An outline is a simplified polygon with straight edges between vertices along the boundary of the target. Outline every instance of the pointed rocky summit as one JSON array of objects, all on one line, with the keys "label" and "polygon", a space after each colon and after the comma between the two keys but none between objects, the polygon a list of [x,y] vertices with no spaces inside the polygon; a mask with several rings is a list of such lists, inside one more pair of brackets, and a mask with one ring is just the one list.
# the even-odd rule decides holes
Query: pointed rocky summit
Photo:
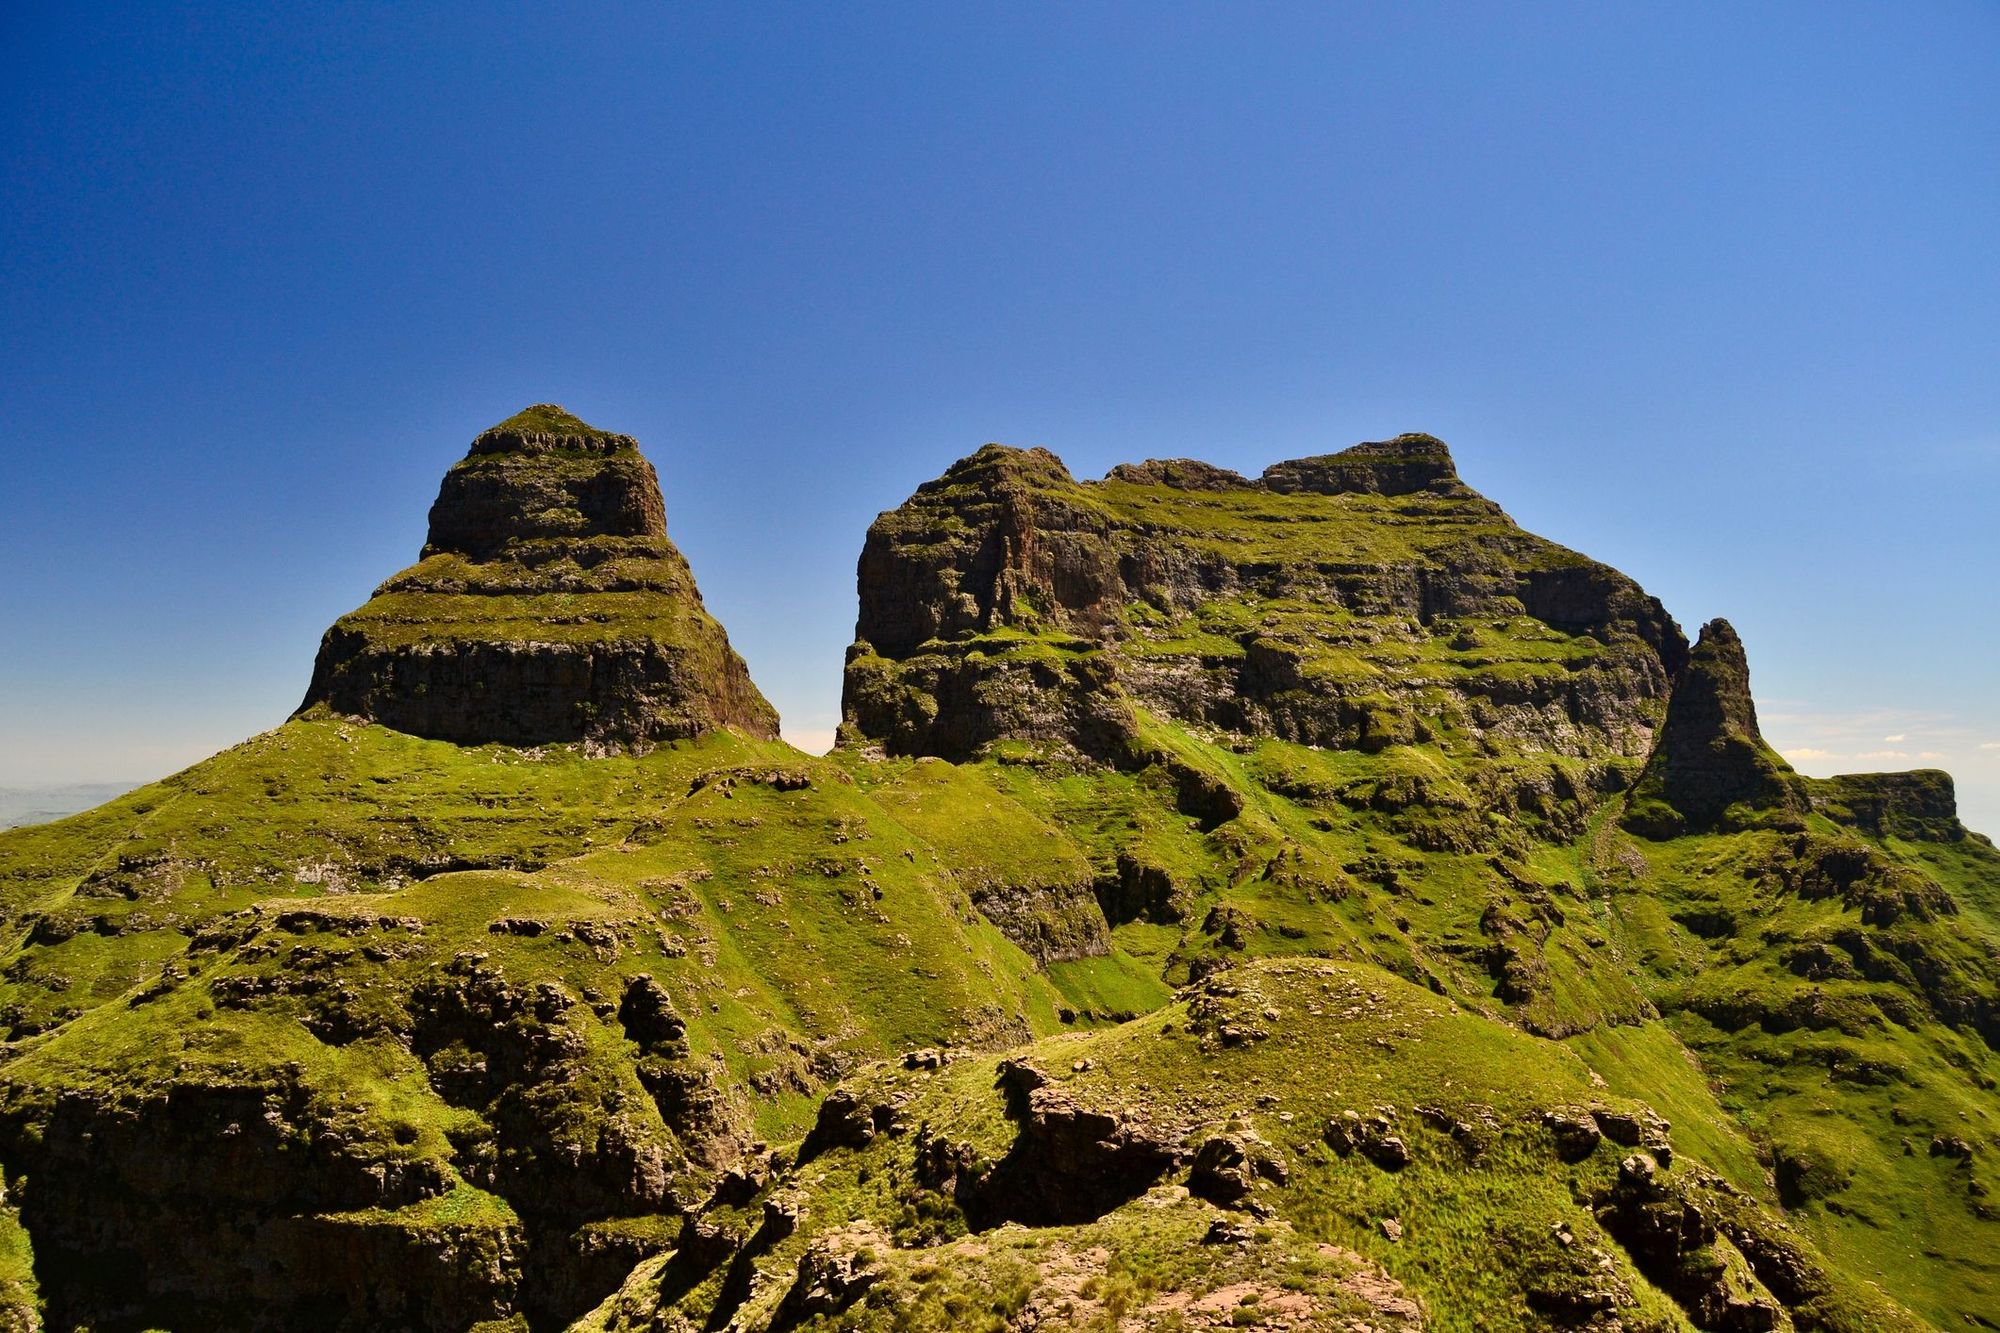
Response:
[{"label": "pointed rocky summit", "polygon": [[704,609],[690,569],[668,537],[658,477],[631,437],[595,429],[557,406],[537,404],[482,433],[442,481],[420,562],[383,583],[368,604],[337,621],[323,640],[301,713],[319,707],[425,737],[464,743],[528,745],[580,741],[602,748],[641,748],[730,726],[762,739],[776,736],[777,720],[719,625]]},{"label": "pointed rocky summit", "polygon": [[1762,817],[1802,814],[1808,805],[1803,782],[1763,740],[1756,716],[1743,642],[1728,621],[1717,618],[1703,627],[1682,679],[1674,689],[1657,744],[1635,788],[1626,824],[1637,832],[1660,837],[1756,822]]}]

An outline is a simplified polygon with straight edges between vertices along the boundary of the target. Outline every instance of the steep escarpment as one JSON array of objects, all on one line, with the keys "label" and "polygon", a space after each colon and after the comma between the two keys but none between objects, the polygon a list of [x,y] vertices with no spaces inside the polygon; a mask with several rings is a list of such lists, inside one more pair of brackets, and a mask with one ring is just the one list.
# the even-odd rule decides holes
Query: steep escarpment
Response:
[{"label": "steep escarpment", "polygon": [[1742,641],[1727,620],[1715,620],[1704,626],[1685,675],[1674,692],[1659,739],[1634,792],[1627,823],[1644,833],[1710,829],[1727,822],[1737,825],[1776,814],[1802,815],[1807,804],[1806,785],[1763,740],[1749,686],[1749,673]]},{"label": "steep escarpment", "polygon": [[1874,837],[1892,836],[1914,841],[1961,842],[1969,835],[1958,816],[1954,781],[1948,773],[1933,768],[1900,772],[1843,775],[1808,783],[1812,805],[1832,818]]},{"label": "steep escarpment", "polygon": [[1528,1333],[1856,1333],[1984,1326],[2000,1296],[2000,852],[1958,821],[1946,774],[1793,775],[1761,740],[1741,642],[1717,623],[1692,653],[1661,607],[1622,574],[1524,532],[1463,483],[1442,443],[1417,435],[1273,466],[1255,480],[1192,460],[1148,460],[1080,484],[1047,452],[985,448],[876,522],[865,547],[843,745],[819,758],[786,747],[666,539],[657,483],[629,440],[535,408],[483,437],[442,486],[423,559],[335,629],[303,715],[172,777],[63,822],[0,835],[0,1325],[52,1329],[797,1330],[1302,1329]]},{"label": "steep escarpment", "polygon": [[525,745],[582,740],[603,747],[641,747],[730,727],[764,738],[776,735],[777,718],[702,602],[685,559],[669,540],[657,477],[630,437],[596,430],[558,408],[545,405],[530,408],[481,434],[441,484],[421,562],[386,581],[367,604],[337,621],[324,638],[301,712],[320,707],[418,735],[457,742]]},{"label": "steep escarpment", "polygon": [[844,691],[847,734],[902,752],[966,758],[997,741],[1063,742],[1097,758],[1116,758],[1136,745],[1135,708],[1182,724],[1328,747],[1371,750],[1425,742],[1468,754],[1497,746],[1573,756],[1644,757],[1688,650],[1679,630],[1657,603],[1621,574],[1525,532],[1459,480],[1445,446],[1428,436],[1411,436],[1271,467],[1258,482],[1187,460],[1121,466],[1099,483],[1077,483],[1052,453],[988,445],[871,526],[859,567],[861,608]]}]

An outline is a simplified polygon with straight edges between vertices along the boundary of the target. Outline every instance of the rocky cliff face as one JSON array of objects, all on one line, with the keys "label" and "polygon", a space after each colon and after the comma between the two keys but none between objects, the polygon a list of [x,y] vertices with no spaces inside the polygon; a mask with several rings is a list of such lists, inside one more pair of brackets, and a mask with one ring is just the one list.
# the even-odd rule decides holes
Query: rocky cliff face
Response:
[{"label": "rocky cliff face", "polygon": [[757,737],[775,737],[778,722],[720,627],[705,611],[687,563],[668,538],[657,476],[630,437],[596,430],[557,407],[530,408],[480,435],[442,483],[420,562],[385,582],[367,605],[335,622],[323,642],[301,712],[320,707],[421,736],[463,743],[535,744],[580,741],[602,748],[638,748],[730,726]]},{"label": "rocky cliff face", "polygon": [[1338,453],[1279,463],[1264,470],[1262,484],[1279,493],[1407,495],[1425,493],[1471,499],[1477,495],[1457,477],[1455,464],[1443,442],[1424,434],[1406,434],[1389,441],[1360,444]]},{"label": "rocky cliff face", "polygon": [[1807,807],[1806,785],[1763,740],[1749,686],[1749,673],[1742,641],[1728,621],[1718,619],[1704,626],[1685,675],[1674,692],[1657,745],[1634,792],[1626,823],[1635,830],[1668,835],[1688,829],[1705,830],[1726,824],[1740,826],[1763,816],[1800,816]]},{"label": "rocky cliff face", "polygon": [[1957,813],[1954,781],[1948,773],[1933,768],[1900,772],[1844,775],[1809,783],[1814,808],[1873,837],[1892,836],[1908,840],[1957,843],[1969,836]]},{"label": "rocky cliff face", "polygon": [[1275,465],[1257,481],[1185,459],[1121,466],[1100,483],[1078,483],[1048,451],[986,446],[872,525],[859,566],[861,609],[844,685],[847,734],[900,752],[966,758],[996,740],[1055,741],[1114,761],[1137,746],[1136,708],[1189,725],[1364,751],[1425,742],[1468,754],[1499,747],[1574,756],[1644,756],[1670,688],[1687,661],[1686,640],[1658,603],[1622,574],[1524,532],[1459,480],[1445,445],[1426,435]]},{"label": "rocky cliff face", "polygon": [[630,442],[541,407],[485,434],[442,486],[423,559],[330,633],[306,715],[104,807],[0,840],[0,1329],[798,1330],[1335,1328],[1870,1333],[1979,1326],[2000,1303],[2000,852],[1958,823],[1943,773],[1799,778],[1762,743],[1740,641],[1718,622],[1692,653],[1661,607],[1621,574],[1524,532],[1462,482],[1442,444],[1420,435],[1273,466],[1256,480],[1187,459],[1136,463],[1080,484],[1047,452],[986,448],[877,521],[867,540],[844,745],[819,758],[786,747],[666,537],[657,482]]}]

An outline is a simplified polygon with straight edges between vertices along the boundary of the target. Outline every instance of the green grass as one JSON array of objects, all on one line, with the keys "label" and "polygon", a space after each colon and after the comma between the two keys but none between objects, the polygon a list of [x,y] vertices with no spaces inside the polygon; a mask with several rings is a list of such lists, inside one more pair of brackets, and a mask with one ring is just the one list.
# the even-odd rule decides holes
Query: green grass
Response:
[{"label": "green grass", "polygon": [[[726,733],[637,756],[585,757],[577,748],[463,748],[333,719],[301,719],[97,812],[0,838],[0,884],[16,934],[0,992],[18,1034],[0,1072],[8,1167],[33,1173],[40,1149],[19,1128],[49,1121],[62,1097],[108,1098],[137,1115],[165,1115],[183,1089],[298,1090],[299,1133],[331,1135],[329,1153],[366,1171],[383,1162],[424,1163],[442,1189],[412,1204],[338,1219],[425,1234],[439,1226],[505,1226],[504,1208],[545,1209],[538,1180],[563,1160],[607,1200],[565,1225],[608,1223],[622,1217],[620,1153],[660,1154],[670,1197],[699,1198],[707,1170],[757,1139],[797,1137],[810,1123],[826,1083],[854,1065],[924,1045],[1008,1046],[1059,1027],[1066,996],[974,901],[983,898],[1030,940],[1061,934],[1063,902],[1033,892],[1004,914],[995,895],[1067,885],[1095,910],[1081,853],[1037,839],[1011,861],[1003,840],[977,865],[962,832],[946,856],[832,763]],[[686,1024],[680,1065],[713,1091],[713,1105],[692,1121],[670,1121],[637,1075],[642,1061],[616,1010],[631,977],[652,975]],[[552,986],[561,1003],[548,1020],[493,1016],[490,1050],[431,1049],[436,994],[473,974],[525,997]],[[518,1043],[553,1041],[563,1053],[552,1067],[520,1075],[526,1100],[447,1097],[447,1071],[472,1058],[501,1062]],[[479,1164],[494,1148],[525,1175],[493,1184]],[[992,788],[945,775],[966,802],[1006,805]]]},{"label": "green grass", "polygon": [[[1019,1132],[1007,1118],[992,1060],[962,1061],[934,1074],[882,1068],[856,1080],[864,1099],[895,1104],[912,1132],[821,1155],[774,1187],[803,1201],[805,1226],[755,1260],[766,1280],[736,1317],[740,1327],[764,1328],[808,1245],[870,1255],[882,1290],[823,1327],[870,1329],[1000,1326],[1026,1306],[1062,1309],[1066,1327],[1169,1327],[1157,1298],[1171,1292],[1193,1301],[1225,1287],[1242,1310],[1305,1292],[1325,1317],[1362,1312],[1354,1285],[1325,1280],[1375,1268],[1423,1305],[1427,1327],[1451,1331],[1544,1329],[1529,1296],[1592,1284],[1617,1290],[1626,1327],[1684,1331],[1687,1317],[1598,1226],[1587,1201],[1610,1187],[1621,1150],[1607,1143],[1579,1163],[1561,1160],[1539,1116],[1548,1106],[1633,1104],[1593,1084],[1589,1067],[1569,1049],[1523,1035],[1365,966],[1305,960],[1256,963],[1224,974],[1199,997],[1115,1028],[1048,1039],[1015,1055],[1044,1071],[1066,1100],[1144,1123],[1148,1133],[1192,1145],[1218,1129],[1249,1136],[1285,1166],[1285,1183],[1258,1186],[1264,1219],[1237,1214],[1255,1235],[1242,1249],[1194,1244],[1219,1211],[1175,1188],[1179,1173],[1087,1223],[974,1232],[948,1199],[923,1185],[916,1144],[946,1141],[971,1163],[1000,1161]],[[1347,1110],[1392,1116],[1413,1160],[1397,1173],[1327,1148],[1321,1127]],[[704,1319],[720,1289],[715,1279],[662,1299],[638,1276],[586,1327],[635,1328],[658,1316]],[[1906,1327],[1880,1298],[1828,1278],[1863,1314],[1834,1328]],[[1223,1025],[1254,1023],[1268,1035],[1240,1046],[1215,1044]],[[1752,1229],[1773,1226],[1771,1214],[1744,1202]],[[1453,1119],[1472,1127],[1477,1149],[1447,1130]],[[1578,1238],[1573,1253],[1552,1239],[1558,1225]],[[1700,1167],[1685,1160],[1672,1175],[1696,1180]],[[1400,1241],[1386,1238],[1384,1219],[1400,1222]]]},{"label": "green grass", "polygon": [[[1790,855],[1791,839],[1766,832],[1691,838],[1647,846],[1643,891],[1618,896],[1619,933],[1647,964],[1648,987],[1682,1044],[1693,1053],[1726,1121],[1696,1109],[1690,1124],[1709,1122],[1747,1138],[1795,1217],[1835,1261],[1946,1328],[2000,1306],[2000,1267],[1994,1261],[1991,1158],[1982,1151],[1969,1164],[1930,1155],[1929,1144],[1939,1134],[1987,1145],[2000,1127],[2000,1056],[1959,1017],[1936,1008],[1956,996],[1993,993],[1993,946],[1971,910],[1957,917],[1864,923],[1861,907],[1841,896],[1806,896],[1786,888],[1774,875]],[[1968,887],[1979,880],[1982,851],[1974,844],[1928,857],[1903,850],[1905,863],[1956,865],[1962,874],[1940,879]],[[1823,824],[1812,836],[1835,846],[1844,835]],[[1670,1054],[1648,1057],[1652,1069],[1671,1068]],[[1742,1184],[1744,1165],[1727,1172]]]},{"label": "green grass", "polygon": [[31,1238],[20,1222],[18,1210],[12,1207],[0,1207],[0,1327],[23,1332],[41,1327],[41,1301],[33,1267],[34,1258]]},{"label": "green grass", "polygon": [[[416,1172],[417,1196],[332,1213],[282,1202],[230,1222],[314,1224],[401,1238],[432,1254],[452,1236],[494,1263],[545,1274],[558,1253],[607,1252],[639,1265],[586,1327],[643,1327],[662,1313],[709,1318],[723,1271],[683,1275],[664,1250],[732,1164],[767,1163],[776,1181],[704,1215],[740,1240],[775,1191],[804,1205],[798,1233],[745,1260],[757,1274],[737,1325],[765,1327],[810,1245],[875,1266],[877,1281],[848,1311],[816,1327],[1255,1327],[1297,1296],[1318,1319],[1373,1318],[1363,1294],[1400,1285],[1432,1329],[1548,1327],[1536,1303],[1612,1286],[1628,1329],[1683,1330],[1688,1313],[1602,1228],[1596,1211],[1627,1149],[1606,1144],[1579,1163],[1557,1154],[1543,1115],[1554,1108],[1646,1106],[1673,1122],[1675,1194],[1757,1238],[1796,1249],[1818,1285],[1797,1327],[1958,1328],[2000,1309],[2000,854],[1946,819],[1908,814],[1872,779],[1818,785],[1804,836],[1768,829],[1640,841],[1621,831],[1658,700],[1641,700],[1625,725],[1536,731],[1571,679],[1638,670],[1652,650],[1625,632],[1570,634],[1498,592],[1488,615],[1422,618],[1397,599],[1414,565],[1449,559],[1506,578],[1580,567],[1576,554],[1524,534],[1478,499],[1203,492],[1122,481],[1076,484],[1046,455],[988,452],[877,529],[954,560],[997,475],[1036,504],[1059,505],[1075,528],[1169,534],[1192,556],[1251,572],[1220,596],[1118,607],[1103,627],[1083,633],[1043,589],[980,631],[951,631],[900,657],[860,653],[849,678],[924,710],[932,673],[968,672],[994,708],[1060,705],[1067,691],[1153,678],[1227,693],[1254,656],[1290,686],[1236,724],[1175,711],[1170,690],[1115,695],[1130,729],[1115,763],[1042,733],[1002,736],[963,764],[878,753],[857,742],[822,760],[725,731],[642,755],[459,747],[313,713],[96,810],[0,837],[0,1161],[29,1202],[68,1115],[168,1127],[200,1092],[240,1091],[275,1109],[277,1147],[313,1143],[344,1171]],[[1034,1061],[1062,1094],[1187,1148],[1218,1131],[1253,1135],[1281,1161],[1247,1245],[1201,1245],[1219,1214],[1184,1191],[1185,1171],[1064,1226],[976,1227],[948,1192],[922,1184],[920,1143],[957,1145],[972,1167],[1004,1160],[1020,1131],[996,1073],[1004,1053]],[[458,639],[706,642],[686,566],[640,539],[478,562],[436,555],[346,622],[392,648]],[[834,1084],[897,1107],[900,1131],[791,1165]],[[0,1304],[33,1303],[34,1257],[59,1274],[72,1256],[0,1212]],[[1343,1113],[1390,1114],[1413,1159],[1394,1173],[1326,1145],[1325,1124]],[[1324,746],[1281,724],[1286,708],[1351,710],[1352,738]],[[664,996],[674,1020],[651,1037],[621,1015],[625,996]],[[1747,1291],[1750,1266],[1727,1239],[1706,1256]],[[1934,775],[1890,794],[1917,808],[1942,798]],[[909,1051],[946,1050],[941,1069],[904,1068]]]},{"label": "green grass", "polygon": [[[1615,831],[1615,801],[1582,816],[1561,804],[1488,821],[1497,794],[1549,781],[1559,758],[1462,759],[1434,744],[1369,755],[1268,741],[1232,748],[1144,718],[1149,746],[1243,795],[1242,813],[1210,829],[1181,812],[1167,767],[1125,772],[1027,750],[977,765],[805,755],[726,734],[637,757],[453,747],[332,720],[303,719],[94,812],[0,839],[0,885],[19,933],[0,987],[21,1034],[0,1076],[0,1098],[31,1121],[67,1089],[145,1104],[188,1085],[263,1086],[283,1069],[333,1114],[354,1161],[432,1161],[446,1188],[369,1225],[501,1224],[521,1198],[467,1179],[468,1153],[500,1134],[495,1108],[441,1099],[436,1064],[403,1044],[425,987],[467,953],[516,986],[558,985],[576,1052],[537,1121],[559,1144],[658,1143],[690,1199],[723,1145],[802,1135],[829,1080],[918,1046],[1000,1049],[1047,1037],[1045,1060],[1081,1098],[1114,1101],[1189,1128],[1241,1118],[1293,1162],[1285,1215],[1297,1236],[1364,1256],[1423,1298],[1437,1328],[1530,1327],[1520,1283],[1556,1260],[1541,1242],[1555,1219],[1590,1225],[1573,1197],[1604,1180],[1553,1162],[1532,1128],[1546,1106],[1634,1098],[1671,1119],[1679,1152],[1791,1217],[1828,1259],[1947,1326],[1995,1291],[1986,1248],[1994,1058],[1977,1039],[1910,1007],[1908,981],[1798,977],[1781,960],[1860,921],[1842,897],[1803,897],[1768,878],[1788,844],[1767,832],[1638,844]],[[634,1073],[637,1054],[610,1007],[638,972],[657,978],[686,1024],[687,1061],[715,1072],[716,1120],[692,1136],[660,1119]],[[1985,863],[1978,845],[1894,844],[1883,855],[1935,874],[1967,899],[1960,917],[1866,928],[1983,985],[1976,942]],[[1209,969],[1245,964],[1279,1015],[1272,1039],[1242,1051],[1205,1052],[1169,987]],[[1393,1179],[1313,1146],[1328,1115],[1396,1104],[1419,1160]],[[1174,887],[1170,915],[1104,927],[1093,892],[1121,855],[1141,857]],[[1001,1156],[1011,1133],[977,1061],[952,1064],[952,1132]],[[1451,1164],[1449,1137],[1408,1119],[1417,1104],[1491,1110],[1507,1128],[1475,1173]],[[968,1311],[1042,1291],[1046,1271],[995,1262],[964,1277]],[[1200,1273],[1105,1270],[1096,1286],[1134,1309]],[[347,994],[284,991],[245,1006],[227,998],[247,986],[308,974],[331,951]],[[914,1254],[894,1260],[907,1317],[926,1319],[949,1285],[916,1280]],[[833,1209],[908,1231],[910,1196],[891,1191]],[[1505,994],[1490,955],[1503,942],[1540,970],[1527,995]],[[1823,1024],[1767,1032],[1763,1019],[1816,992]],[[1631,1275],[1633,1309],[1678,1328],[1659,1291]],[[1092,951],[1040,965],[1022,944],[1084,938]],[[1114,1218],[1045,1244],[1093,1248],[1129,1223]],[[1927,1151],[1934,1134],[1980,1144],[1970,1167]],[[1369,994],[1336,1010],[1313,996],[1322,978]],[[1736,915],[1730,932],[1690,930],[1720,903]],[[1462,824],[1481,841],[1464,851],[1435,840]],[[642,1215],[609,1212],[584,1226],[640,1226]],[[1727,1030],[1710,1019],[1733,1003],[1751,1020]],[[328,1041],[335,1019],[366,1028],[360,1039]],[[1379,1236],[1386,1215],[1405,1225],[1400,1245]]]},{"label": "green grass", "polygon": [[1121,1019],[1147,1013],[1166,1003],[1172,995],[1155,970],[1123,952],[1107,957],[1052,963],[1048,968],[1049,979],[1079,1016],[1087,1017]]}]

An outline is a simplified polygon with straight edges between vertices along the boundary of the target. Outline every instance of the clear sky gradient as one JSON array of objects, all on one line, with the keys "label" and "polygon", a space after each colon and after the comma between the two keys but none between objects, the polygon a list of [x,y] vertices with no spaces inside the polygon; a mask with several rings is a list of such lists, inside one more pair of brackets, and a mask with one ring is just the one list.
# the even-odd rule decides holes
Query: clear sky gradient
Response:
[{"label": "clear sky gradient", "polygon": [[1726,614],[1745,636],[1768,733],[1806,772],[1948,766],[1973,825],[2000,834],[2000,255],[2000,7],[1992,4],[1074,5],[58,5],[0,5],[0,786],[156,777],[282,719],[300,698],[321,630],[416,554],[438,478],[480,428],[540,400],[638,436],[665,478],[670,529],[795,740],[823,746],[837,719],[840,658],[854,626],[853,564],[869,520],[987,439],[1052,447],[1083,477],[1143,456],[1196,456],[1242,470],[1412,429],[1447,438],[1465,476],[1531,528],[1631,572],[1692,630]]}]

